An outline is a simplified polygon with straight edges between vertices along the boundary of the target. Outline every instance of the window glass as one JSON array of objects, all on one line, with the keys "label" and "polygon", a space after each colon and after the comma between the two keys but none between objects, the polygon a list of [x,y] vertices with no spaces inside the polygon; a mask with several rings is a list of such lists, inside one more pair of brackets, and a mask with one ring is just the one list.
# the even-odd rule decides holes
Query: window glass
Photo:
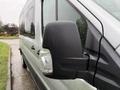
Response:
[{"label": "window glass", "polygon": [[20,27],[20,34],[23,35],[24,35],[25,31],[25,26],[24,22],[21,22]]},{"label": "window glass", "polygon": [[25,31],[28,37],[33,38],[35,38],[35,32],[34,19],[34,8],[32,6],[28,11],[27,15],[26,16],[25,29]]},{"label": "window glass", "polygon": [[56,10],[55,2],[56,4],[55,0],[44,0],[43,9],[44,22],[43,20],[44,24],[44,28],[46,25],[47,24],[56,20],[55,10]]},{"label": "window glass", "polygon": [[22,13],[21,17],[20,18],[20,23],[19,27],[20,31],[20,35],[24,35],[25,31],[25,13]]},{"label": "window glass", "polygon": [[25,13],[24,18],[21,19],[24,21],[21,22],[20,29],[20,34],[26,36],[27,36],[34,39],[35,37],[35,32],[34,19],[34,8],[32,7]]},{"label": "window glass", "polygon": [[34,21],[34,9],[32,8],[30,8],[26,16],[26,24],[25,22],[26,26],[25,24],[25,30],[27,33],[31,33],[31,25]]},{"label": "window glass", "polygon": [[119,20],[120,20],[120,0],[92,0],[95,2],[107,11],[111,14],[116,18]]},{"label": "window glass", "polygon": [[66,20],[75,22],[78,27],[78,28],[82,42],[83,48],[85,45],[86,40],[87,28],[87,23],[85,19],[82,15],[79,14],[81,13],[79,13],[69,4],[67,0],[58,0],[58,19],[61,20]]}]

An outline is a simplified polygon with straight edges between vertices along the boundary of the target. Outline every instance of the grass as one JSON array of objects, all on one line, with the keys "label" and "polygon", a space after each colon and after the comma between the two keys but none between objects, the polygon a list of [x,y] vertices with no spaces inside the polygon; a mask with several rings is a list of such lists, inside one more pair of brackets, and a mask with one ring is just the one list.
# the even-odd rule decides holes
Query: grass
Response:
[{"label": "grass", "polygon": [[16,36],[0,36],[0,39],[18,39],[20,37]]},{"label": "grass", "polygon": [[7,44],[0,42],[0,90],[6,90],[6,87],[8,76],[7,77],[8,71],[8,64],[9,50],[9,46]]}]

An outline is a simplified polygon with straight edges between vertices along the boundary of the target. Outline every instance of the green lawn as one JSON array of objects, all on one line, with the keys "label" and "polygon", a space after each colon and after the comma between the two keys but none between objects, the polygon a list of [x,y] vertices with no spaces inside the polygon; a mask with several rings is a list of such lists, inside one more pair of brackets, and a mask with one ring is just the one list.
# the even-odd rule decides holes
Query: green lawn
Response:
[{"label": "green lawn", "polygon": [[0,90],[6,90],[7,78],[8,78],[7,73],[8,75],[8,64],[9,50],[9,46],[7,44],[0,42]]}]

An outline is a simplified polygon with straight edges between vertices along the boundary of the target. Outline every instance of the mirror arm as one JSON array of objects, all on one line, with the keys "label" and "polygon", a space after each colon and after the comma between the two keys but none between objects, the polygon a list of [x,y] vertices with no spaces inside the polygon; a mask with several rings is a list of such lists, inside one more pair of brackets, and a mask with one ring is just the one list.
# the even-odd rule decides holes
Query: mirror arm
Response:
[{"label": "mirror arm", "polygon": [[90,59],[90,55],[86,52],[84,52],[84,55],[88,57],[87,63],[86,67],[87,65],[86,70],[89,70]]}]

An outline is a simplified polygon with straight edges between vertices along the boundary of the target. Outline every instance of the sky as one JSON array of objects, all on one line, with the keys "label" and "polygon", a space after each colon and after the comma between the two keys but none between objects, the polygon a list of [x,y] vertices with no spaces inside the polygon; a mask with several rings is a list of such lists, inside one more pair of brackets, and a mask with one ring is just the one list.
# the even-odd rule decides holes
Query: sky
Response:
[{"label": "sky", "polygon": [[19,25],[19,19],[20,13],[22,9],[23,8],[26,1],[27,0],[0,0],[0,20],[2,20],[3,24],[12,23],[17,24],[15,25]]}]

